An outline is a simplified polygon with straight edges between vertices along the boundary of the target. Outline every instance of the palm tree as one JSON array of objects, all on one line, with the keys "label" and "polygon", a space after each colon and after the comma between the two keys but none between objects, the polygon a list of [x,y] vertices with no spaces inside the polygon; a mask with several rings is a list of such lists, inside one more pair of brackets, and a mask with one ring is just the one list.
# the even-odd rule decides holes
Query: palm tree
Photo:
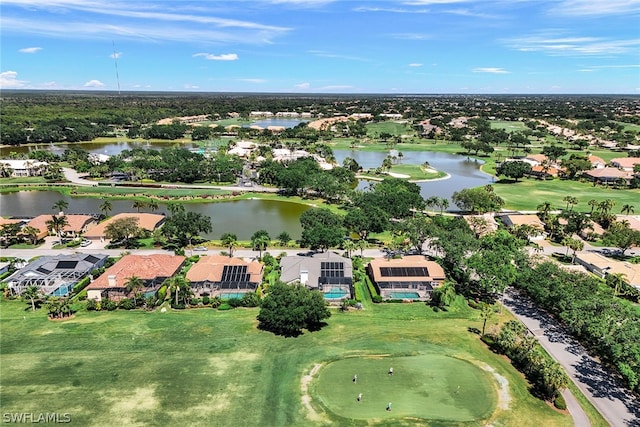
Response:
[{"label": "palm tree", "polygon": [[112,209],[112,205],[110,201],[105,199],[99,207],[99,210],[103,213],[105,217],[109,215],[108,214]]},{"label": "palm tree", "polygon": [[567,203],[567,210],[572,210],[573,206],[574,206],[578,203],[578,199],[576,197],[572,196],[566,196],[562,199]]},{"label": "palm tree", "polygon": [[36,244],[38,239],[38,235],[40,232],[40,230],[35,228],[31,226],[24,226],[21,231],[23,235],[27,236],[33,246]]},{"label": "palm tree", "polygon": [[167,279],[165,282],[170,293],[175,293],[175,305],[177,306],[179,303],[179,296],[182,295],[186,303],[186,298],[192,294],[191,287],[189,283],[184,276],[180,275],[176,275]]},{"label": "palm tree", "polygon": [[146,202],[137,200],[133,203],[132,207],[138,210],[136,211],[140,214],[140,210],[145,207],[147,206]]},{"label": "palm tree", "polygon": [[48,229],[54,231],[60,240],[62,242],[62,232],[66,226],[70,225],[67,218],[65,215],[52,215],[52,219],[45,222]]},{"label": "palm tree", "polygon": [[262,251],[266,249],[270,243],[272,241],[271,240],[268,234],[259,234],[261,235],[255,236],[252,240],[252,245],[254,249],[255,250],[259,250],[259,258],[262,258]]},{"label": "palm tree", "polygon": [[40,289],[38,286],[34,285],[29,285],[22,293],[22,297],[30,299],[31,304],[32,308],[32,311],[35,311],[35,301],[40,295]]},{"label": "palm tree", "polygon": [[626,204],[622,207],[621,212],[623,214],[629,215],[634,213],[634,206],[629,204]]},{"label": "palm tree", "polygon": [[238,243],[236,234],[230,233],[224,233],[221,237],[221,244],[229,249],[229,256],[232,257],[233,255],[233,251],[237,244]]},{"label": "palm tree", "polygon": [[627,283],[626,276],[621,273],[611,273],[606,276],[606,281],[607,285],[614,289],[614,295],[617,296],[621,294],[621,291]]},{"label": "palm tree", "polygon": [[159,208],[157,201],[153,200],[149,200],[151,201],[147,202],[147,207],[153,212],[157,211]]},{"label": "palm tree", "polygon": [[349,239],[348,240],[344,240],[342,244],[342,248],[347,252],[347,257],[351,259],[351,252],[358,248],[356,244],[353,240]]},{"label": "palm tree", "polygon": [[276,237],[278,241],[279,241],[281,246],[285,247],[288,246],[289,241],[291,241],[292,240],[290,235],[288,232],[284,231],[283,231]]},{"label": "palm tree", "polygon": [[437,198],[437,200],[436,207],[437,205],[440,209],[440,214],[442,215],[444,210],[448,208],[449,206],[449,201],[448,199],[443,197],[444,198]]},{"label": "palm tree", "polygon": [[51,208],[57,212],[63,212],[68,206],[68,202],[62,199],[59,199]]},{"label": "palm tree", "polygon": [[590,214],[593,214],[594,208],[598,205],[598,201],[594,199],[590,199],[592,200],[589,200],[588,204],[591,208]]},{"label": "palm tree", "polygon": [[363,252],[368,246],[368,242],[364,239],[360,238],[362,239],[357,240],[356,243],[356,248],[360,250],[360,255],[362,259],[363,256]]},{"label": "palm tree", "polygon": [[575,262],[576,252],[584,249],[584,242],[581,240],[568,237],[562,240],[563,245],[567,246],[567,253],[569,248],[573,250],[573,254],[572,263],[574,263]]},{"label": "palm tree", "polygon": [[546,201],[541,204],[537,206],[538,215],[543,222],[545,222],[548,220],[551,209],[551,203],[547,201]]},{"label": "palm tree", "polygon": [[136,294],[138,290],[144,288],[144,281],[140,278],[134,275],[125,281],[125,286],[128,293],[132,293],[133,295],[134,305],[137,306]]}]

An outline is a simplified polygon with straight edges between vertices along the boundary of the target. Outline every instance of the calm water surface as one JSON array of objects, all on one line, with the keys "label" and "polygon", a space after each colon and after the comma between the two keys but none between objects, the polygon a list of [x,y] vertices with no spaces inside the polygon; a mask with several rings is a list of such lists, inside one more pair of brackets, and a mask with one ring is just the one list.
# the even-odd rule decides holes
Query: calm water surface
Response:
[{"label": "calm water surface", "polygon": [[[223,233],[228,232],[236,234],[239,239],[249,239],[254,232],[261,229],[267,230],[273,239],[283,231],[287,231],[294,239],[300,238],[301,232],[299,216],[310,207],[301,204],[277,201],[256,199],[211,203],[184,203],[185,210],[201,213],[212,218],[213,232],[206,237],[218,240]],[[6,217],[13,216],[26,216],[31,217],[43,214],[54,214],[52,207],[58,200],[64,200],[69,204],[66,213],[100,213],[99,207],[102,202],[100,198],[66,196],[54,191],[24,191],[0,195],[0,216]],[[131,201],[123,200],[110,200],[113,208],[111,215],[123,212],[135,212]],[[163,213],[168,214],[167,205],[159,202],[159,209],[154,213]],[[151,212],[146,209],[141,212]]]}]

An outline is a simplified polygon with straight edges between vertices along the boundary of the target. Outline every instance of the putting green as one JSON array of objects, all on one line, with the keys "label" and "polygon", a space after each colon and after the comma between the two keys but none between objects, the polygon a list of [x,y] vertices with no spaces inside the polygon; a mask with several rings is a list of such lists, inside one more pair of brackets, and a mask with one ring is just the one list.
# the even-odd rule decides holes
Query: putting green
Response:
[{"label": "putting green", "polygon": [[[492,376],[475,365],[467,361],[443,355],[430,354],[410,357],[367,357],[349,358],[329,363],[321,369],[313,387],[314,395],[326,409],[342,417],[356,419],[380,419],[414,417],[428,420],[471,421],[486,418],[493,412],[497,402],[497,394]],[[391,411],[386,410],[388,402],[392,402]],[[389,367],[393,367],[393,375],[388,375]],[[362,393],[362,401],[357,401],[358,393]],[[353,381],[353,376],[357,374],[357,382]]]}]

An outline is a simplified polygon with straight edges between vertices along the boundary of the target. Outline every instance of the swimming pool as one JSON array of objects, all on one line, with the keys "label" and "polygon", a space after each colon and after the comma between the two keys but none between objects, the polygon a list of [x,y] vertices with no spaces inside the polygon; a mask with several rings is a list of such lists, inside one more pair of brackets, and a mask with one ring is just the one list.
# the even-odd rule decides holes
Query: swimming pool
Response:
[{"label": "swimming pool", "polygon": [[330,288],[323,292],[324,299],[338,299],[343,298],[348,295],[348,291],[344,289],[340,288]]},{"label": "swimming pool", "polygon": [[223,293],[225,294],[220,294],[220,298],[223,300],[226,300],[234,298],[240,299],[246,294],[244,293]]},{"label": "swimming pool", "polygon": [[56,290],[51,293],[52,296],[62,297],[67,295],[72,289],[74,285],[74,283],[67,283],[60,285]]},{"label": "swimming pool", "polygon": [[395,299],[416,299],[420,298],[420,295],[416,292],[389,292],[388,294],[390,298]]}]

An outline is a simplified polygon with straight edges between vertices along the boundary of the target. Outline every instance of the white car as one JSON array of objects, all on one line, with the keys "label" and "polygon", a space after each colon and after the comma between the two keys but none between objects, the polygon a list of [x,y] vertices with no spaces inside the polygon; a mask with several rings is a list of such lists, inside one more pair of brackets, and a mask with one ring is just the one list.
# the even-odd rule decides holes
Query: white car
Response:
[{"label": "white car", "polygon": [[192,249],[195,251],[208,251],[208,248],[204,246],[197,246]]},{"label": "white car", "polygon": [[83,240],[80,245],[82,247],[86,247],[92,244],[92,241],[90,240]]}]

